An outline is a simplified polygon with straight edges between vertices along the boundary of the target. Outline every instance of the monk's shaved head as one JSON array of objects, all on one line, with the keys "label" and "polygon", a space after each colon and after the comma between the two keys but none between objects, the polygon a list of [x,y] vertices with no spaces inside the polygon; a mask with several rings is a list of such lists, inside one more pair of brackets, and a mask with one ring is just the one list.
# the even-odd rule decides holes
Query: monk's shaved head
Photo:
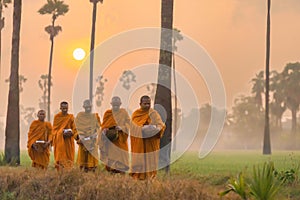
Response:
[{"label": "monk's shaved head", "polygon": [[143,101],[143,100],[147,100],[147,101],[152,99],[148,96],[146,95],[145,95],[140,98],[140,103],[144,102]]}]

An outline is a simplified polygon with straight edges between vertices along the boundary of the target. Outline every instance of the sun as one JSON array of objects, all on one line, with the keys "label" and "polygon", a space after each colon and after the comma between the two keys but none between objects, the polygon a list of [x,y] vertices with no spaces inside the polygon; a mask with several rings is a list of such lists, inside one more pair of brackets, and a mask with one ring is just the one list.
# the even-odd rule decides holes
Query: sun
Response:
[{"label": "sun", "polygon": [[81,48],[76,48],[73,52],[73,56],[75,60],[83,60],[84,59],[86,54],[84,50]]}]

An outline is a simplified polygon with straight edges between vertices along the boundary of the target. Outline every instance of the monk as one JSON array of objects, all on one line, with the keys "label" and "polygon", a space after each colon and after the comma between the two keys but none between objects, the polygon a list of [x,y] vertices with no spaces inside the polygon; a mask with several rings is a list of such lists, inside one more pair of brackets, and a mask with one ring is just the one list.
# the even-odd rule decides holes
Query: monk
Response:
[{"label": "monk", "polygon": [[74,162],[75,150],[75,146],[74,139],[79,140],[78,134],[75,126],[74,117],[72,114],[68,114],[68,103],[64,101],[60,103],[60,110],[62,111],[55,115],[53,123],[53,142],[54,150],[55,166],[58,171],[60,171],[64,169],[71,169],[73,166]]},{"label": "monk", "polygon": [[132,154],[131,173],[130,175],[135,179],[143,180],[155,178],[157,173],[159,156],[160,144],[160,139],[163,135],[165,129],[165,125],[161,119],[159,113],[155,110],[151,108],[151,100],[149,96],[142,96],[140,99],[140,108],[135,111],[132,115],[131,136],[131,150]]},{"label": "monk", "polygon": [[[127,112],[124,108],[120,108],[121,104],[122,104],[121,100],[118,96],[112,97],[111,104],[112,108],[106,111],[104,114],[102,125],[101,124],[102,132],[100,146],[101,158],[105,165],[106,170],[112,173],[119,173],[124,174],[129,168],[128,142],[127,142],[130,126],[130,118]],[[111,130],[113,129],[117,135],[113,138],[109,139],[106,134],[107,134],[109,129]]]},{"label": "monk", "polygon": [[100,124],[101,124],[99,115],[96,113],[92,113],[92,104],[90,100],[85,100],[83,103],[84,112],[79,112],[75,118],[75,122],[79,138],[77,142],[79,146],[78,152],[77,163],[80,167],[80,169],[84,170],[86,172],[91,171],[95,171],[98,165],[98,153],[97,136],[100,128]]},{"label": "monk", "polygon": [[34,167],[40,169],[47,169],[47,168],[49,164],[49,160],[50,154],[49,147],[52,141],[52,126],[50,122],[45,122],[45,114],[46,114],[44,110],[39,110],[37,115],[38,119],[39,120],[35,120],[31,123],[30,128],[28,134],[28,144],[27,142],[28,153],[32,161],[32,167]]}]

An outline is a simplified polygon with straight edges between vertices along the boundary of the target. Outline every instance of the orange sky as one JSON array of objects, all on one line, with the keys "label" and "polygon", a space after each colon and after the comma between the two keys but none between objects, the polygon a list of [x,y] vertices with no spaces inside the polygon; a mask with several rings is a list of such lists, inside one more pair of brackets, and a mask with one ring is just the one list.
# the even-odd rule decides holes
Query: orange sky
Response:
[{"label": "orange sky", "polygon": [[[175,0],[174,17],[174,26],[203,46],[217,65],[223,79],[227,97],[227,104],[230,108],[235,97],[241,93],[249,94],[251,86],[249,82],[254,75],[265,66],[265,35],[266,13],[266,1],[260,0]],[[91,20],[92,4],[87,0],[65,0],[70,7],[70,11],[64,16],[58,18],[57,24],[61,25],[63,30],[55,39],[53,67],[52,111],[57,110],[59,102],[63,100],[71,101],[74,81],[82,61],[75,61],[72,57],[73,48],[81,47],[88,51],[90,44]],[[43,0],[35,0],[30,2],[24,0],[21,30],[20,73],[28,79],[24,86],[24,90],[21,96],[21,104],[27,107],[38,107],[38,100],[42,94],[37,83],[41,74],[46,74],[48,70],[50,41],[48,35],[44,32],[44,27],[50,24],[50,16],[41,16],[36,11],[47,1]],[[132,29],[146,27],[160,27],[160,0],[130,0],[126,1],[114,0],[104,0],[104,4],[98,6],[98,12],[96,38],[97,45],[114,35]],[[300,44],[300,12],[300,0],[272,0],[272,7],[271,68],[281,71],[286,63],[300,60],[299,48]],[[2,64],[0,117],[6,115],[6,108],[8,92],[8,84],[3,81],[9,77],[12,23],[12,4],[4,12],[5,20],[5,26],[2,32]],[[152,52],[147,56],[142,57],[132,56],[116,59],[115,65],[119,65],[124,69],[151,62],[157,62],[158,58]],[[209,101],[208,93],[203,85],[199,87],[205,89],[197,91],[202,95],[201,102]],[[180,70],[180,65],[185,66],[179,59],[178,64]],[[192,84],[197,88],[197,82]]]}]

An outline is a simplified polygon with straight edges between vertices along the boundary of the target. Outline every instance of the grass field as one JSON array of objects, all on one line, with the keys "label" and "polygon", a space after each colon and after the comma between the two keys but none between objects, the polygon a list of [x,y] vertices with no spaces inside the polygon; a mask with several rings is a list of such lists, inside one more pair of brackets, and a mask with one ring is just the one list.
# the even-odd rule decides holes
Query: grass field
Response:
[{"label": "grass field", "polygon": [[[239,172],[244,171],[250,177],[254,165],[262,166],[264,162],[273,161],[276,171],[286,171],[292,169],[296,169],[300,163],[300,152],[276,151],[270,156],[265,156],[259,151],[218,151],[210,154],[203,159],[199,159],[197,153],[193,152],[186,153],[178,160],[171,165],[171,171],[170,176],[166,176],[162,170],[159,173],[158,178],[150,183],[141,181],[136,182],[129,177],[114,176],[109,174],[103,170],[103,166],[94,174],[85,174],[76,169],[74,171],[63,174],[57,174],[53,168],[53,156],[51,153],[51,163],[48,172],[38,172],[30,168],[30,160],[26,152],[22,152],[21,159],[21,167],[14,168],[6,167],[1,167],[0,194],[0,199],[26,199],[28,194],[36,195],[37,199],[44,197],[41,199],[87,199],[91,198],[104,199],[204,199],[220,199],[217,193],[225,189],[227,182],[230,177],[235,177]],[[297,171],[296,180],[291,184],[285,185],[280,192],[280,199],[300,199],[300,185],[298,181],[299,171]],[[231,194],[222,199],[239,199],[236,194]],[[44,182],[49,182],[48,186],[44,188]],[[73,188],[66,193],[65,188]],[[28,190],[36,192],[22,193]],[[65,187],[64,190],[57,186]]]}]

